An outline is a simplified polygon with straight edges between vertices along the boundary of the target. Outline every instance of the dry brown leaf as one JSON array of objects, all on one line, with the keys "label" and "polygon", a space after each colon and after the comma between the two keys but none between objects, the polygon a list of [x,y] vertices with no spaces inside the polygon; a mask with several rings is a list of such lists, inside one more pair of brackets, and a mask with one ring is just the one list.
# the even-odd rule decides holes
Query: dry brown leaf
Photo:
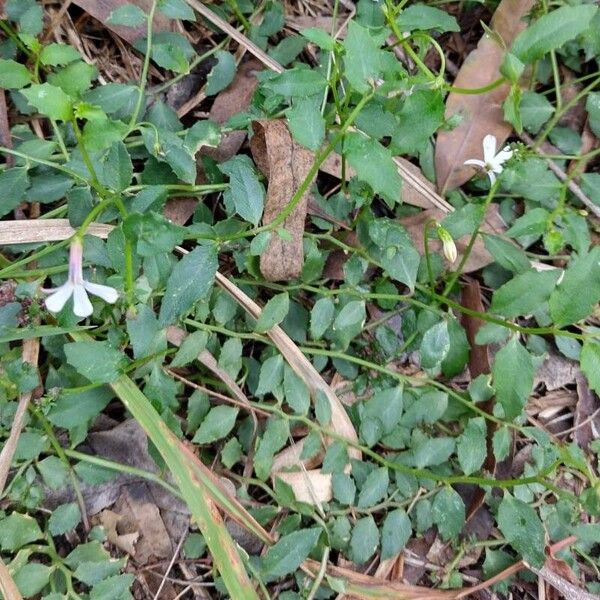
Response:
[{"label": "dry brown leaf", "polygon": [[121,533],[118,530],[119,523],[124,519],[124,516],[111,510],[104,510],[93,519],[93,522],[100,525],[105,529],[108,541],[115,546],[132,557],[136,554],[135,546],[140,534],[136,531],[132,531]]},{"label": "dry brown leaf", "polygon": [[[427,222],[432,219],[440,221],[447,215],[442,209],[436,208],[429,209],[399,220],[407,230],[420,254],[424,255],[424,229]],[[464,274],[476,271],[492,263],[494,259],[487,250],[480,236],[478,236],[463,270]],[[483,232],[499,234],[505,230],[505,225],[499,214],[497,205],[491,204],[488,209],[485,221],[480,230]],[[460,264],[460,260],[469,242],[471,236],[467,235],[455,241],[458,253],[458,260],[454,263],[454,267]],[[442,246],[441,242],[435,239],[429,239],[429,250],[440,253]],[[446,261],[447,268],[451,269],[453,265]]]},{"label": "dry brown leaf", "polygon": [[[450,131],[439,131],[436,144],[435,157],[438,190],[443,194],[463,184],[473,175],[473,168],[464,165],[464,160],[482,157],[482,142],[485,135],[494,134],[499,148],[512,131],[512,126],[504,121],[502,105],[510,89],[508,84],[504,84],[486,93],[480,94],[468,94],[450,93],[446,102],[446,118],[459,114],[463,119],[456,128]],[[504,51],[497,40],[491,38],[488,34],[484,34],[475,50],[470,53],[461,67],[454,82],[454,87],[470,89],[484,87],[494,82],[501,76],[499,69],[504,57]],[[536,0],[502,0],[491,19],[490,27],[501,36],[506,46],[509,48],[517,34],[524,29],[526,24],[523,20],[534,4]]]},{"label": "dry brown leaf", "polygon": [[[268,187],[263,219],[265,226],[277,218],[287,205],[309,173],[314,159],[314,154],[294,141],[284,120],[263,120],[253,122],[254,135],[251,141],[251,148],[254,160],[259,168],[268,179]],[[303,264],[303,238],[309,192],[308,189],[290,215],[285,220],[281,226],[289,233],[291,239],[284,239],[274,231],[271,235],[268,246],[260,257],[260,270],[266,280],[273,281],[289,280],[300,276]]]},{"label": "dry brown leaf", "polygon": [[574,412],[574,439],[581,448],[586,449],[591,441],[600,437],[600,399],[590,388],[587,380],[582,373],[578,373],[576,378],[577,386],[577,402]]},{"label": "dry brown leaf", "polygon": [[[138,27],[128,27],[112,25],[107,21],[112,11],[127,4],[132,4],[136,5],[148,14],[152,4],[152,0],[72,0],[72,3],[78,6],[124,40],[131,43],[146,35],[146,26],[142,25]],[[158,11],[156,11],[153,22],[153,30],[156,32],[169,31],[173,31],[176,23],[176,20],[171,20]]]},{"label": "dry brown leaf", "polygon": [[0,557],[0,596],[7,600],[23,600],[23,599],[8,569],[2,559]]},{"label": "dry brown leaf", "polygon": [[[233,116],[247,109],[257,86],[256,72],[263,68],[262,64],[256,59],[252,59],[238,66],[234,80],[229,86],[217,95],[209,113],[209,119],[219,124],[224,124]],[[200,154],[206,154],[218,162],[224,162],[236,155],[244,142],[246,135],[246,131],[234,131],[224,134],[217,148],[204,147],[200,150]]]}]

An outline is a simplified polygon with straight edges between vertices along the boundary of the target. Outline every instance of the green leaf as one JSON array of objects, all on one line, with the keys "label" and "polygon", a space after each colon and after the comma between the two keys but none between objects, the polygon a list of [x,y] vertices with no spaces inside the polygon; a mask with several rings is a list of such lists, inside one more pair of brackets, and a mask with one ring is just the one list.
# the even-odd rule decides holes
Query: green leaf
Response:
[{"label": "green leaf", "polygon": [[544,95],[530,91],[524,91],[521,97],[520,106],[520,110],[523,126],[526,130],[535,135],[554,113],[554,106]]},{"label": "green leaf", "polygon": [[544,528],[537,513],[534,508],[506,493],[499,507],[497,519],[499,529],[511,545],[522,557],[528,563],[540,568],[546,559],[544,551],[545,543],[545,535]]},{"label": "green leaf", "polygon": [[171,366],[172,368],[185,366],[197,359],[199,354],[205,349],[208,341],[208,333],[204,331],[197,331],[188,335],[183,341],[179,349],[171,362]]},{"label": "green leaf", "polygon": [[547,301],[562,273],[559,269],[544,271],[538,271],[531,269],[516,276],[495,291],[492,300],[491,311],[506,317],[513,317],[530,314],[542,308]]},{"label": "green leaf", "polygon": [[505,234],[509,237],[518,238],[523,236],[540,235],[546,231],[547,225],[550,215],[544,208],[534,208],[527,211],[523,216],[518,218],[508,230]]},{"label": "green leaf", "polygon": [[255,331],[258,333],[265,333],[283,321],[287,315],[289,310],[289,294],[285,292],[272,297],[263,308],[255,325]]},{"label": "green leaf", "polygon": [[592,92],[588,94],[586,101],[586,109],[588,113],[590,127],[596,136],[600,137],[600,92]]},{"label": "green leaf", "polygon": [[264,481],[268,478],[273,462],[274,455],[285,446],[289,439],[289,424],[287,420],[273,417],[268,420],[266,429],[259,442],[257,450],[254,456],[254,462],[255,472],[258,478]]},{"label": "green leaf", "polygon": [[412,525],[410,520],[406,513],[403,509],[396,509],[389,512],[384,520],[381,535],[381,559],[386,560],[399,554],[410,538],[412,531]]},{"label": "green leaf", "polygon": [[[512,338],[495,356],[492,372],[497,401],[503,406],[506,419],[512,420],[520,415],[532,390],[534,377],[534,368],[532,358],[528,351],[522,346],[516,338]],[[518,378],[514,375],[518,373]]]},{"label": "green leaf", "polygon": [[57,506],[52,513],[48,522],[48,529],[53,536],[62,535],[69,531],[73,530],[81,522],[81,514],[77,503],[73,502],[72,503],[64,504]]},{"label": "green leaf", "polygon": [[299,68],[284,71],[284,72],[263,82],[263,87],[275,93],[287,98],[292,97],[306,97],[323,94],[327,85],[327,81],[322,74],[317,71]]},{"label": "green leaf", "polygon": [[184,146],[194,155],[202,146],[217,147],[222,139],[218,125],[208,120],[198,120],[187,130],[185,138]]},{"label": "green leaf", "polygon": [[0,59],[0,88],[9,89],[20,89],[30,84],[32,80],[32,75],[24,65],[13,60]]},{"label": "green leaf", "polygon": [[321,146],[325,137],[325,120],[322,115],[320,109],[321,98],[317,97],[311,98],[300,98],[295,100],[291,109],[286,112],[289,128],[295,140],[310,150],[317,151]]},{"label": "green leaf", "polygon": [[268,578],[280,578],[295,572],[303,561],[306,559],[313,548],[316,544],[321,533],[321,528],[310,528],[293,532],[281,538],[276,544],[272,546],[261,560],[261,570]]},{"label": "green leaf", "polygon": [[47,416],[49,421],[55,426],[70,429],[86,424],[103,410],[112,398],[111,392],[104,388],[96,388],[79,392],[66,394],[62,392],[50,409]]},{"label": "green leaf", "polygon": [[461,531],[465,523],[465,505],[460,495],[452,488],[447,486],[437,493],[433,501],[432,510],[433,522],[437,525],[441,538],[446,541],[457,536]]},{"label": "green leaf", "polygon": [[41,64],[49,66],[60,66],[65,65],[82,58],[79,53],[73,46],[66,44],[53,43],[44,47],[39,58]]},{"label": "green leaf", "polygon": [[514,83],[511,87],[510,91],[503,104],[503,108],[504,120],[511,124],[517,133],[521,134],[523,130],[523,125],[520,111],[521,89],[518,83]]},{"label": "green leaf", "polygon": [[511,272],[517,274],[530,269],[530,261],[522,250],[514,244],[494,235],[484,234],[483,239],[486,248],[500,266]]},{"label": "green leaf", "polygon": [[314,305],[311,311],[310,324],[310,332],[311,336],[315,341],[322,337],[333,321],[335,310],[334,303],[330,297],[322,297]]},{"label": "green leaf", "polygon": [[233,437],[224,445],[221,451],[221,460],[223,464],[227,469],[231,469],[240,459],[242,455],[242,448],[237,438]]},{"label": "green leaf", "polygon": [[590,388],[600,395],[600,344],[589,341],[586,341],[583,346],[580,357],[580,366],[588,381]]},{"label": "green leaf", "polygon": [[457,441],[457,454],[459,462],[464,474],[467,476],[479,470],[486,458],[486,427],[485,420],[481,417],[469,419],[467,426]]},{"label": "green leaf", "polygon": [[210,410],[202,422],[192,441],[199,444],[209,444],[226,436],[230,433],[235,424],[239,409],[224,405],[214,407]]},{"label": "green leaf", "polygon": [[343,471],[348,461],[347,447],[342,441],[336,440],[327,448],[321,469],[323,473],[338,473]]},{"label": "green leaf", "polygon": [[330,34],[319,28],[313,27],[301,30],[300,34],[312,43],[316,45],[323,50],[332,51],[335,46],[335,39]]},{"label": "green leaf", "polygon": [[379,544],[379,531],[372,516],[370,515],[357,521],[353,529],[350,544],[350,551],[349,555],[351,560],[357,564],[364,564],[373,556],[376,551]]},{"label": "green leaf", "polygon": [[236,61],[232,54],[226,51],[220,50],[215,53],[217,62],[210,72],[207,77],[206,92],[205,92],[208,97],[216,94],[227,87],[234,80],[236,69]]},{"label": "green leaf", "polygon": [[341,503],[349,506],[353,505],[356,493],[356,486],[353,479],[345,473],[334,473],[332,476],[332,485],[333,495],[336,500]]},{"label": "green leaf", "polygon": [[152,45],[152,51],[151,55],[153,60],[158,66],[168,70],[174,71],[175,73],[182,74],[188,73],[190,66],[184,50],[180,47],[171,43],[157,43]]},{"label": "green leaf", "polygon": [[392,207],[400,200],[402,181],[398,173],[390,151],[375,140],[358,133],[351,132],[347,135],[345,151],[348,162],[355,172],[358,179],[365,182]]},{"label": "green leaf", "polygon": [[135,579],[135,575],[127,573],[129,574],[116,575],[102,581],[95,585],[92,589],[89,596],[89,600],[125,600],[126,596],[125,595],[129,590]]},{"label": "green leaf", "polygon": [[138,27],[146,22],[147,16],[143,10],[137,6],[132,4],[125,4],[111,12],[107,20],[107,23],[112,25],[132,27]]},{"label": "green leaf", "polygon": [[23,597],[28,598],[35,596],[49,583],[50,576],[55,568],[35,562],[31,562],[22,566],[14,575],[14,581]]},{"label": "green leaf", "polygon": [[37,468],[45,482],[51,489],[59,489],[65,485],[67,480],[68,474],[67,468],[59,458],[54,456],[49,456],[37,463]]},{"label": "green leaf", "polygon": [[2,197],[0,200],[0,218],[13,211],[22,201],[26,191],[30,184],[27,167],[16,167],[4,170],[0,174],[0,189],[2,189]]},{"label": "green leaf", "polygon": [[600,300],[600,246],[596,246],[588,254],[578,257],[571,261],[562,279],[551,295],[549,300],[550,314],[556,326],[560,327],[577,322],[591,314],[594,307]]},{"label": "green leaf", "polygon": [[273,392],[281,383],[283,376],[283,370],[284,364],[283,359],[279,353],[266,359],[261,367],[258,384],[254,394],[258,395],[262,395]]},{"label": "green leaf", "polygon": [[183,0],[159,0],[157,6],[158,10],[166,16],[172,19],[179,19],[191,21],[196,21],[195,14],[191,7]]},{"label": "green leaf", "polygon": [[406,458],[411,465],[421,469],[431,466],[435,466],[444,463],[454,451],[455,447],[455,441],[453,438],[445,437],[429,438],[423,437],[416,442],[411,449],[410,453]]},{"label": "green leaf", "polygon": [[597,7],[590,5],[569,6],[565,5],[550,13],[542,16],[533,24],[529,26],[518,35],[512,46],[511,52],[517,56],[523,63],[530,63],[543,58],[546,53],[561,47],[571,40],[575,38],[589,27],[590,22],[597,12]]},{"label": "green leaf", "polygon": [[10,516],[5,518],[0,521],[0,548],[4,551],[15,551],[27,544],[42,538],[43,534],[35,520],[29,515],[13,512]]},{"label": "green leaf", "polygon": [[352,19],[348,26],[348,32],[343,44],[345,49],[344,67],[345,67],[344,75],[355,90],[361,93],[365,93],[372,89],[372,84],[380,77],[382,68],[382,52],[380,48],[380,43],[374,39],[369,29],[362,26]]},{"label": "green leaf", "polygon": [[403,390],[402,385],[378,391],[368,400],[364,404],[363,418],[367,418],[376,419],[380,422],[382,433],[386,434],[391,433],[396,426],[400,422],[403,406]]},{"label": "green leaf", "polygon": [[82,61],[77,61],[66,66],[54,73],[50,74],[47,78],[49,83],[63,90],[66,94],[72,98],[78,98],[90,88],[93,80],[98,76],[98,70],[94,65],[90,65]]},{"label": "green leaf", "polygon": [[494,456],[497,462],[501,461],[508,457],[512,440],[511,430],[506,426],[501,426],[494,434],[492,439]]},{"label": "green leaf", "polygon": [[171,252],[175,246],[181,243],[184,238],[185,230],[172,222],[165,217],[154,212],[147,212],[143,214],[137,213],[130,214],[123,222],[123,231],[126,237],[131,240],[136,242],[136,251],[139,256],[147,257],[159,255],[167,252]]},{"label": "green leaf", "polygon": [[433,368],[443,361],[447,354],[450,348],[450,339],[448,329],[448,325],[447,320],[443,319],[430,328],[424,333],[420,348],[421,360],[421,366],[424,368]]},{"label": "green leaf", "polygon": [[376,504],[386,496],[389,483],[389,475],[387,467],[381,467],[374,470],[370,473],[362,486],[358,499],[357,506],[362,508],[374,506]]},{"label": "green leaf", "polygon": [[284,388],[285,401],[296,414],[306,415],[310,406],[310,393],[308,388],[302,379],[286,364],[284,368],[283,388]]},{"label": "green leaf", "polygon": [[341,348],[345,350],[348,346],[351,340],[362,331],[366,318],[365,302],[362,300],[349,301],[340,311],[333,322],[332,328],[336,340]]},{"label": "green leaf", "polygon": [[219,170],[230,178],[230,188],[226,193],[233,203],[236,212],[243,218],[256,226],[259,222],[262,216],[264,204],[265,194],[264,188],[258,178],[252,161],[246,155],[238,155],[226,162],[219,165]]},{"label": "green leaf", "polygon": [[131,182],[133,175],[133,165],[127,148],[122,141],[116,141],[110,148],[100,161],[101,170],[98,174],[100,182],[108,188],[117,192],[121,192],[128,187]]},{"label": "green leaf", "polygon": [[436,29],[442,32],[448,31],[459,32],[460,28],[455,17],[440,9],[422,4],[414,4],[402,10],[396,20],[401,31],[411,31],[418,30],[423,31]]},{"label": "green leaf", "polygon": [[72,108],[73,100],[60,88],[48,83],[31,85],[29,88],[20,90],[29,103],[37,109],[40,113],[45,115],[52,119],[63,121],[69,121],[72,117]]},{"label": "green leaf", "polygon": [[180,260],[174,268],[168,279],[159,314],[159,324],[163,327],[173,323],[180,317],[189,311],[195,302],[207,298],[212,288],[218,265],[216,246],[199,246]]},{"label": "green leaf", "polygon": [[118,379],[127,363],[127,358],[123,353],[110,346],[109,342],[89,341],[83,342],[76,342],[65,344],[63,347],[68,363],[72,365],[78,372],[92,383],[109,383]]}]

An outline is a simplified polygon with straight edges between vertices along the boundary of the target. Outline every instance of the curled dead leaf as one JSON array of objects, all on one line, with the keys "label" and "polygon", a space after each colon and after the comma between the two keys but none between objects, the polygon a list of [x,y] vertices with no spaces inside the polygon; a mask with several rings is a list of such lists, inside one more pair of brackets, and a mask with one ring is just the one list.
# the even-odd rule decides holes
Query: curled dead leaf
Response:
[{"label": "curled dead leaf", "polygon": [[[314,154],[294,141],[284,120],[264,120],[253,122],[254,135],[251,141],[251,148],[255,162],[268,179],[267,197],[264,211],[263,222],[267,225],[277,218],[287,205],[308,174],[314,161]],[[282,226],[292,239],[284,239],[276,232],[272,232],[267,248],[260,257],[260,268],[264,277],[269,281],[289,280],[299,276],[303,265],[303,237],[309,192],[307,191],[292,212],[285,220]]]}]

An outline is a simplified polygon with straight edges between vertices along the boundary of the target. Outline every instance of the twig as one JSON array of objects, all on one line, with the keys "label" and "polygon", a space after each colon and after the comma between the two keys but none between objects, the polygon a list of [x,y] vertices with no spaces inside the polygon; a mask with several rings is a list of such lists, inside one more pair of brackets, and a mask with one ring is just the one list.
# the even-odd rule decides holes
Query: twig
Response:
[{"label": "twig", "polygon": [[[0,495],[4,489],[12,461],[15,453],[29,403],[32,397],[32,392],[20,394],[16,412],[14,417],[9,436],[0,453]],[[23,341],[23,361],[37,368],[38,355],[39,351],[39,339],[36,338]]]},{"label": "twig", "polygon": [[158,600],[160,598],[160,594],[164,586],[167,581],[168,576],[176,560],[180,550],[187,535],[188,532],[186,528],[181,536],[176,548],[169,563],[159,586],[154,596],[154,600]]}]

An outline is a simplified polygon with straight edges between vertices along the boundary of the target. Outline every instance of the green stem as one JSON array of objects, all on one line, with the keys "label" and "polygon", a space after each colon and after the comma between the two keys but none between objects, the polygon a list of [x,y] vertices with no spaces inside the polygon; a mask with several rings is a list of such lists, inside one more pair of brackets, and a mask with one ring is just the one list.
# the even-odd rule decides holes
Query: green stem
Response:
[{"label": "green stem", "polygon": [[153,28],[153,22],[155,13],[157,6],[157,0],[153,0],[147,19],[147,29],[146,50],[142,70],[140,76],[139,89],[137,101],[129,123],[129,131],[134,129],[141,110],[145,95],[148,73],[152,48]]},{"label": "green stem", "polygon": [[477,95],[486,93],[495,89],[503,84],[506,80],[503,76],[487,85],[477,88],[464,88],[456,87],[449,85],[445,88],[449,93],[461,94],[468,95]]}]

